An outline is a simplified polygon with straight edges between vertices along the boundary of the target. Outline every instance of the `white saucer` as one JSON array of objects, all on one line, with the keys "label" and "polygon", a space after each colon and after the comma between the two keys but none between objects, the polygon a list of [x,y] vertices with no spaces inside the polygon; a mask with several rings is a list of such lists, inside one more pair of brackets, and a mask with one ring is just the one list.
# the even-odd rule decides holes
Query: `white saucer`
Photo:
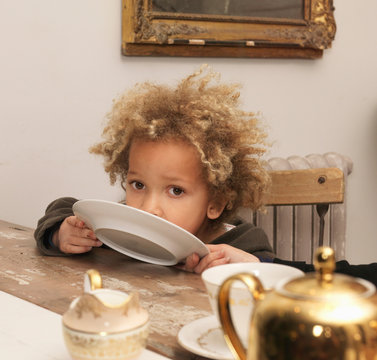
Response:
[{"label": "white saucer", "polygon": [[76,202],[73,206],[73,212],[78,217],[89,227],[93,230],[98,238],[105,244],[111,248],[131,257],[147,262],[162,265],[174,265],[178,263],[194,252],[202,257],[208,254],[208,250],[204,243],[192,234],[178,226],[170,222],[151,214],[129,206],[113,202],[101,200],[88,199]]},{"label": "white saucer", "polygon": [[221,327],[215,315],[201,318],[190,323],[182,327],[178,334],[178,341],[181,346],[192,353],[212,359],[221,360],[233,360],[234,358],[225,341]]}]

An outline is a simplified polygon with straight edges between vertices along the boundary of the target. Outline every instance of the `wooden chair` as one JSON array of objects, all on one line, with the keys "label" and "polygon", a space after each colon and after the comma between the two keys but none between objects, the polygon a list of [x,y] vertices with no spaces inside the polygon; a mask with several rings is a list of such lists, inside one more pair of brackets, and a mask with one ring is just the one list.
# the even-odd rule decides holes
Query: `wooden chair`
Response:
[{"label": "wooden chair", "polygon": [[[344,247],[344,237],[334,231],[333,223],[337,221],[336,214],[333,214],[334,219],[330,220],[325,224],[325,217],[329,210],[329,205],[343,204],[345,189],[344,174],[341,169],[334,167],[326,168],[282,170],[269,170],[272,182],[271,187],[265,197],[266,213],[260,213],[252,214],[252,220],[256,226],[263,228],[269,237],[272,246],[278,257],[288,260],[300,260],[309,262],[313,261],[313,255],[317,247],[323,245],[330,245],[337,253],[337,247]],[[342,212],[340,221],[344,221],[344,212]],[[336,213],[336,207],[331,210]],[[324,239],[326,230],[326,242]]]},{"label": "wooden chair", "polygon": [[[286,256],[287,252],[293,260],[301,260],[295,258],[293,250],[296,247],[302,247],[306,253],[310,252],[312,261],[315,249],[324,244],[325,217],[328,212],[330,204],[338,204],[344,202],[344,176],[343,171],[338,168],[320,168],[316,169],[276,170],[269,171],[272,183],[268,193],[265,199],[266,206],[273,206],[276,212],[280,211],[276,206],[290,206],[290,209],[281,209],[279,214],[275,213],[274,235],[272,244],[278,256]],[[294,238],[294,232],[290,241],[285,242],[284,239],[280,239],[280,244],[277,231],[284,231],[288,224],[281,223],[290,219],[294,222],[291,227],[305,226],[305,217],[314,217],[316,213],[311,210],[311,206],[315,206],[318,217],[319,225],[319,233],[313,235],[313,228],[307,229],[311,234],[312,241],[308,242],[301,239]],[[312,224],[316,222],[311,219],[306,223]],[[333,244],[326,244],[335,247],[336,247],[334,239]],[[286,246],[293,248],[291,249],[281,249]],[[310,207],[303,207],[299,205],[307,205]],[[298,248],[296,254],[301,253]],[[305,233],[304,229],[300,232]],[[313,238],[316,235],[318,239]],[[280,224],[276,223],[280,220]]]}]

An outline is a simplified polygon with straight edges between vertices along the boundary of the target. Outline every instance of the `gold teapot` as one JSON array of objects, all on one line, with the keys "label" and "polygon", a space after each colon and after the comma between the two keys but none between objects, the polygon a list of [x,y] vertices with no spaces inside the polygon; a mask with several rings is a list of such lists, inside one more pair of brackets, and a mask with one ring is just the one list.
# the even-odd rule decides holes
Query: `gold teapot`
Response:
[{"label": "gold teapot", "polygon": [[[377,360],[377,304],[374,285],[367,281],[340,274],[334,274],[335,264],[334,250],[327,247],[322,247],[317,250],[314,264],[317,271],[292,280],[280,282],[273,291],[265,291],[259,279],[253,275],[243,273],[235,275],[224,281],[220,289],[218,302],[220,318],[226,341],[235,358],[243,360],[358,360]],[[230,311],[229,294],[232,283],[238,280],[244,282],[255,300],[254,308],[250,322],[248,342],[248,351],[244,348],[235,330]]]}]

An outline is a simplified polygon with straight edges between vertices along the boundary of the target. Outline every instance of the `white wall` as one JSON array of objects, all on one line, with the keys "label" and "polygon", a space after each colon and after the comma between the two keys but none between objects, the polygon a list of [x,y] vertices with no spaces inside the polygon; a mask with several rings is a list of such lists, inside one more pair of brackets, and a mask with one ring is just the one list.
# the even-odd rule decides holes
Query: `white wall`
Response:
[{"label": "white wall", "polygon": [[348,184],[348,220],[347,259],[355,263],[377,261],[377,243],[375,233],[375,217],[377,213],[377,200],[375,182],[377,175],[377,44],[376,0],[364,0],[361,5],[353,0],[335,0],[335,13],[338,30],[331,50],[326,50],[322,59],[314,60],[175,58],[125,57],[120,54],[121,36],[121,0],[33,0],[1,0],[0,5],[0,189],[0,218],[33,228],[49,202],[58,197],[68,195],[83,198],[119,199],[120,191],[110,186],[99,159],[87,152],[88,147],[100,139],[100,133],[105,113],[110,109],[114,96],[135,83],[142,80],[175,81],[191,72],[205,62],[221,73],[224,79],[243,83],[244,107],[248,110],[262,111],[271,131],[271,139],[275,142],[270,156],[304,155],[334,151],[347,155],[354,161],[354,169]]}]

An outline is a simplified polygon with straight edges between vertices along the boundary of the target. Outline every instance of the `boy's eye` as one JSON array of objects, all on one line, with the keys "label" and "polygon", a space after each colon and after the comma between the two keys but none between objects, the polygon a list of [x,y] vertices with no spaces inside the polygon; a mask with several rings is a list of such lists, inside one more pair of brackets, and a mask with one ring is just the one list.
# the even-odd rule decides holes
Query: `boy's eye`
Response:
[{"label": "boy's eye", "polygon": [[184,192],[184,190],[178,187],[171,187],[169,190],[169,192],[171,195],[178,196],[182,195]]},{"label": "boy's eye", "polygon": [[134,189],[139,190],[145,189],[144,188],[144,184],[140,182],[136,181],[134,181],[130,184],[132,185]]}]

